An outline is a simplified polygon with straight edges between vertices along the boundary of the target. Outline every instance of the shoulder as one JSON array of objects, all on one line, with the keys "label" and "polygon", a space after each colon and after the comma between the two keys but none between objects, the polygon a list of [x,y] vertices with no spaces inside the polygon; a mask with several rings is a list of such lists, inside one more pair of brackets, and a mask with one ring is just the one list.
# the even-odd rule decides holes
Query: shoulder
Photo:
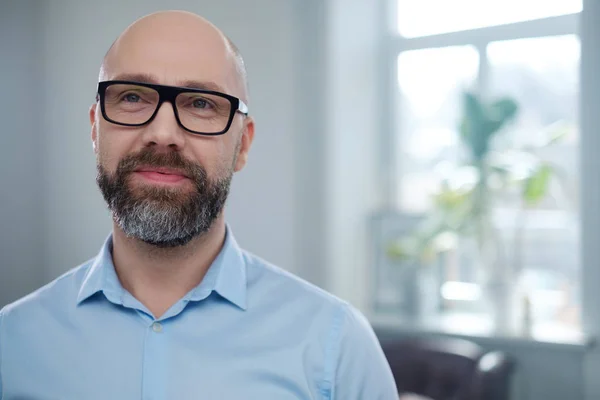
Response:
[{"label": "shoulder", "polygon": [[248,281],[250,304],[267,311],[272,325],[284,321],[279,325],[275,325],[272,330],[279,333],[286,332],[286,336],[297,337],[304,343],[319,344],[305,353],[317,358],[322,369],[318,387],[332,399],[350,399],[363,398],[366,393],[373,394],[373,399],[390,399],[397,396],[393,377],[378,340],[369,322],[362,312],[352,305],[320,288],[249,253],[245,253]]},{"label": "shoulder", "polygon": [[21,317],[33,316],[37,313],[50,310],[63,308],[66,304],[71,303],[74,307],[79,290],[87,272],[94,261],[90,260],[72,269],[31,293],[5,306],[0,312],[5,322],[10,319]]},{"label": "shoulder", "polygon": [[319,325],[327,331],[330,340],[338,341],[345,337],[352,341],[373,340],[374,335],[370,324],[362,312],[348,302],[305,280],[250,253],[244,251],[243,254],[246,262],[248,277],[248,288],[250,301],[274,304],[277,308],[294,314],[298,321],[311,321],[311,324]]},{"label": "shoulder", "polygon": [[246,265],[248,286],[251,297],[253,292],[278,301],[300,301],[306,304],[313,304],[316,306],[334,309],[343,312],[352,308],[347,302],[330,293],[314,284],[259,257],[246,251],[242,251],[243,257]]}]

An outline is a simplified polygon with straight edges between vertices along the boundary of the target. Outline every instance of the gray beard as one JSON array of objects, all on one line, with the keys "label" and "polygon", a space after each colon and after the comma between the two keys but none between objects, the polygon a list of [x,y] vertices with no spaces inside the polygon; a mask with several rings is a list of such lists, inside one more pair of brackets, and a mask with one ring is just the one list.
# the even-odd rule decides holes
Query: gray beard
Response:
[{"label": "gray beard", "polygon": [[[119,164],[115,173],[111,176],[98,161],[97,166],[97,183],[116,223],[126,235],[152,245],[163,248],[170,248],[185,245],[195,238],[209,231],[211,227],[224,208],[229,191],[232,174],[232,170],[223,178],[213,182],[208,179],[205,169],[199,165],[195,165],[183,159],[179,153],[160,154],[144,150],[138,154],[126,157]],[[194,190],[143,186],[133,188],[128,179],[133,171],[140,165],[177,168],[186,172],[191,178],[195,186]]]}]

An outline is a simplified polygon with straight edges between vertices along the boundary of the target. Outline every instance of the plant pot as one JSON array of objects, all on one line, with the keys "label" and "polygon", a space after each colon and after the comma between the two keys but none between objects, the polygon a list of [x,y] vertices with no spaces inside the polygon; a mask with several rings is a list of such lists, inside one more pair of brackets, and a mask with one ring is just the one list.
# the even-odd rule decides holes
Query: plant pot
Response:
[{"label": "plant pot", "polygon": [[516,317],[515,312],[516,308],[513,283],[507,280],[496,277],[490,277],[482,286],[483,303],[485,311],[490,317],[492,321],[494,332],[501,334],[509,334],[514,332],[516,328]]},{"label": "plant pot", "polygon": [[415,265],[405,269],[402,282],[403,292],[403,304],[402,311],[405,316],[417,319],[433,315],[440,311],[440,286],[439,277],[436,273],[434,265],[420,266]]},{"label": "plant pot", "polygon": [[495,332],[502,334],[507,334],[516,330],[516,321],[515,282],[512,269],[506,262],[500,243],[497,239],[496,232],[490,227],[485,238],[479,238],[475,247],[476,270],[481,291],[481,303],[483,311],[490,317]]}]

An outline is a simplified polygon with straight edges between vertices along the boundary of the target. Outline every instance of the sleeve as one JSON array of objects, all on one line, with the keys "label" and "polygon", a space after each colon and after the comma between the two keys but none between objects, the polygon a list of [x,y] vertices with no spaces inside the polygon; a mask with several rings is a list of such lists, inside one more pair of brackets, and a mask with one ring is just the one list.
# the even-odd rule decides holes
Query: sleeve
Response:
[{"label": "sleeve", "polygon": [[347,306],[341,327],[338,348],[338,359],[336,367],[332,399],[337,400],[398,400],[398,392],[391,370],[380,344],[371,326],[365,317],[357,310],[351,306]]}]

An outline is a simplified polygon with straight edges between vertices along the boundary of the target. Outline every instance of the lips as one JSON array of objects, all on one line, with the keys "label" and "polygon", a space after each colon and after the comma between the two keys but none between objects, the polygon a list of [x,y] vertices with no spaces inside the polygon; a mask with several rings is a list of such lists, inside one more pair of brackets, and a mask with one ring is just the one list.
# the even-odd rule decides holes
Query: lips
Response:
[{"label": "lips", "polygon": [[188,177],[184,172],[174,169],[167,168],[161,167],[143,167],[136,169],[135,172],[144,173],[153,173],[165,175],[169,175],[178,176],[186,178]]},{"label": "lips", "polygon": [[139,175],[146,179],[154,182],[167,183],[176,183],[188,179],[188,176],[184,172],[174,169],[167,168],[161,167],[143,167],[135,170],[134,172]]}]

